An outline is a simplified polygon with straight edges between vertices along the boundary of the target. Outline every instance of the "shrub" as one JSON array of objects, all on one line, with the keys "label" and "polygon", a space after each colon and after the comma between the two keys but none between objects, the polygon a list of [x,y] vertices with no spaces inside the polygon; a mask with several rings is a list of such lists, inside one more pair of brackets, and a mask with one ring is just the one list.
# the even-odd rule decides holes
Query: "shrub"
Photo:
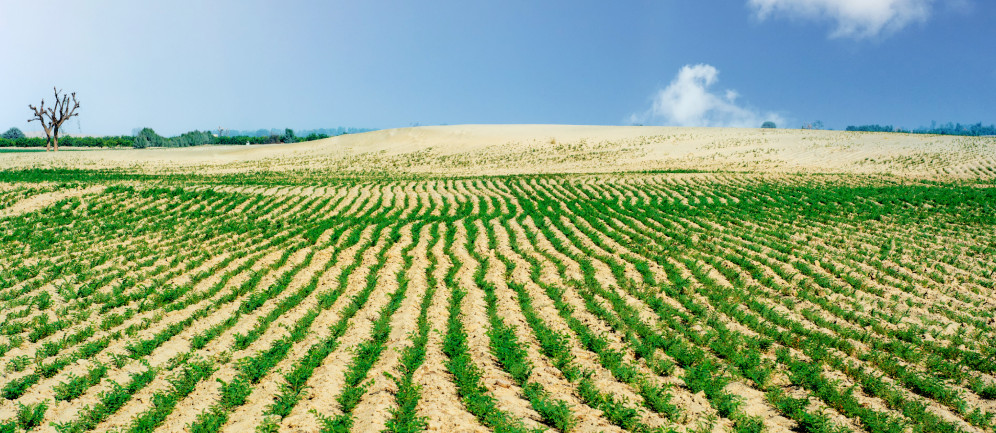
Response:
[{"label": "shrub", "polygon": [[204,132],[196,130],[182,134],[179,136],[168,139],[166,146],[173,147],[183,147],[210,144],[214,142],[214,136],[208,132]]},{"label": "shrub", "polygon": [[19,402],[18,401],[17,414],[17,424],[26,431],[40,425],[48,408],[48,400],[42,402],[25,405]]},{"label": "shrub", "polygon": [[153,129],[145,127],[135,137],[133,141],[133,148],[140,149],[148,147],[163,147],[168,145],[168,140],[165,138],[157,134]]}]

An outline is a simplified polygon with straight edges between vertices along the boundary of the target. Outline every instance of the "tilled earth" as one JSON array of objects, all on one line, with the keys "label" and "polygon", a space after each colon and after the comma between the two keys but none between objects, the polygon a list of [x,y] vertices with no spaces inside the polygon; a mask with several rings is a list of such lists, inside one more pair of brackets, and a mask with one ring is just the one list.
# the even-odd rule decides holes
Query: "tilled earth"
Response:
[{"label": "tilled earth", "polygon": [[712,173],[613,174],[391,180],[320,180],[247,186],[227,178],[190,184],[151,175],[140,183],[96,175],[67,182],[8,182],[0,188],[0,415],[1,431],[363,431],[751,431],[992,432],[996,420],[996,189],[970,183],[915,183],[868,177]]}]

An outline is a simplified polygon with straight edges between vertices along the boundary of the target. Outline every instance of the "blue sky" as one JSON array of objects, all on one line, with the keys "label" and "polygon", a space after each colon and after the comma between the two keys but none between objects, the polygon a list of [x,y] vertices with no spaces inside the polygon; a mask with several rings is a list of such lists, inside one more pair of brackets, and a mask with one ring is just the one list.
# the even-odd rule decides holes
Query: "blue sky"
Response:
[{"label": "blue sky", "polygon": [[129,134],[133,128],[147,126],[169,136],[193,129],[313,128],[343,126],[387,128],[413,125],[476,123],[651,124],[726,126],[753,126],[769,119],[786,128],[820,120],[830,129],[869,123],[914,127],[949,121],[996,123],[996,25],[996,2],[989,0],[737,0],[556,1],[508,0],[499,2],[425,1],[115,1],[0,0],[0,128],[40,129],[26,122],[31,113],[26,105],[50,100],[52,85],[78,93],[81,115],[70,122],[68,131],[89,134]]}]

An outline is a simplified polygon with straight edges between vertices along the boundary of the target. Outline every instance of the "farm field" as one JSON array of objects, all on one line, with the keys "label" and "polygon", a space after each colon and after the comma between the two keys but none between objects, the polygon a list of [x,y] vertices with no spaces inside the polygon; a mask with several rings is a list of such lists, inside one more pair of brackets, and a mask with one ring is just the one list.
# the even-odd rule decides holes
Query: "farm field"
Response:
[{"label": "farm field", "polygon": [[[727,152],[695,169],[697,151],[720,142],[713,136],[673,157],[627,130],[582,143],[563,131],[498,137],[465,153],[432,153],[432,140],[398,151],[343,151],[334,145],[373,139],[358,136],[252,150],[254,158],[232,157],[237,148],[166,150],[134,163],[121,156],[137,151],[87,151],[70,155],[4,154],[0,163],[0,431],[241,432],[383,431],[742,432],[996,432],[996,227],[995,140],[873,134],[832,135],[850,162],[822,170],[808,143],[792,144],[810,132],[785,137],[761,159]],[[641,157],[602,164],[599,156],[629,146]],[[863,142],[893,158],[875,165]],[[522,152],[541,140],[560,153]],[[908,141],[897,151],[880,141],[896,136]],[[757,145],[731,141],[728,149]]]},{"label": "farm field", "polygon": [[991,179],[996,177],[996,137],[966,137],[914,134],[774,129],[544,125],[453,125],[394,129],[346,135],[316,141],[279,145],[199,146],[180,149],[96,149],[56,155],[34,154],[0,154],[0,167],[12,169],[56,168],[63,169],[111,169],[152,174],[174,173],[219,175],[308,170],[308,183],[320,178],[340,178],[342,173],[394,177],[401,175],[479,176],[484,175],[601,173],[670,170],[691,170],[781,173],[841,173],[939,179]]}]

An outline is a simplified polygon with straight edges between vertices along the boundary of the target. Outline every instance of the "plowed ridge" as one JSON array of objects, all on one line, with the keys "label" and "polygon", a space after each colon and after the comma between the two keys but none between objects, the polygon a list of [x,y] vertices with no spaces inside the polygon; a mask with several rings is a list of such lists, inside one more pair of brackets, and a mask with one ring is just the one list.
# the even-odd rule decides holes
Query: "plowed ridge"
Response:
[{"label": "plowed ridge", "polygon": [[406,431],[749,431],[994,432],[996,416],[996,188],[966,183],[914,183],[836,176],[687,173],[336,182],[310,186],[199,184],[195,187],[125,185],[106,180],[69,190],[57,184],[7,183],[0,191],[0,424],[4,431]]}]

